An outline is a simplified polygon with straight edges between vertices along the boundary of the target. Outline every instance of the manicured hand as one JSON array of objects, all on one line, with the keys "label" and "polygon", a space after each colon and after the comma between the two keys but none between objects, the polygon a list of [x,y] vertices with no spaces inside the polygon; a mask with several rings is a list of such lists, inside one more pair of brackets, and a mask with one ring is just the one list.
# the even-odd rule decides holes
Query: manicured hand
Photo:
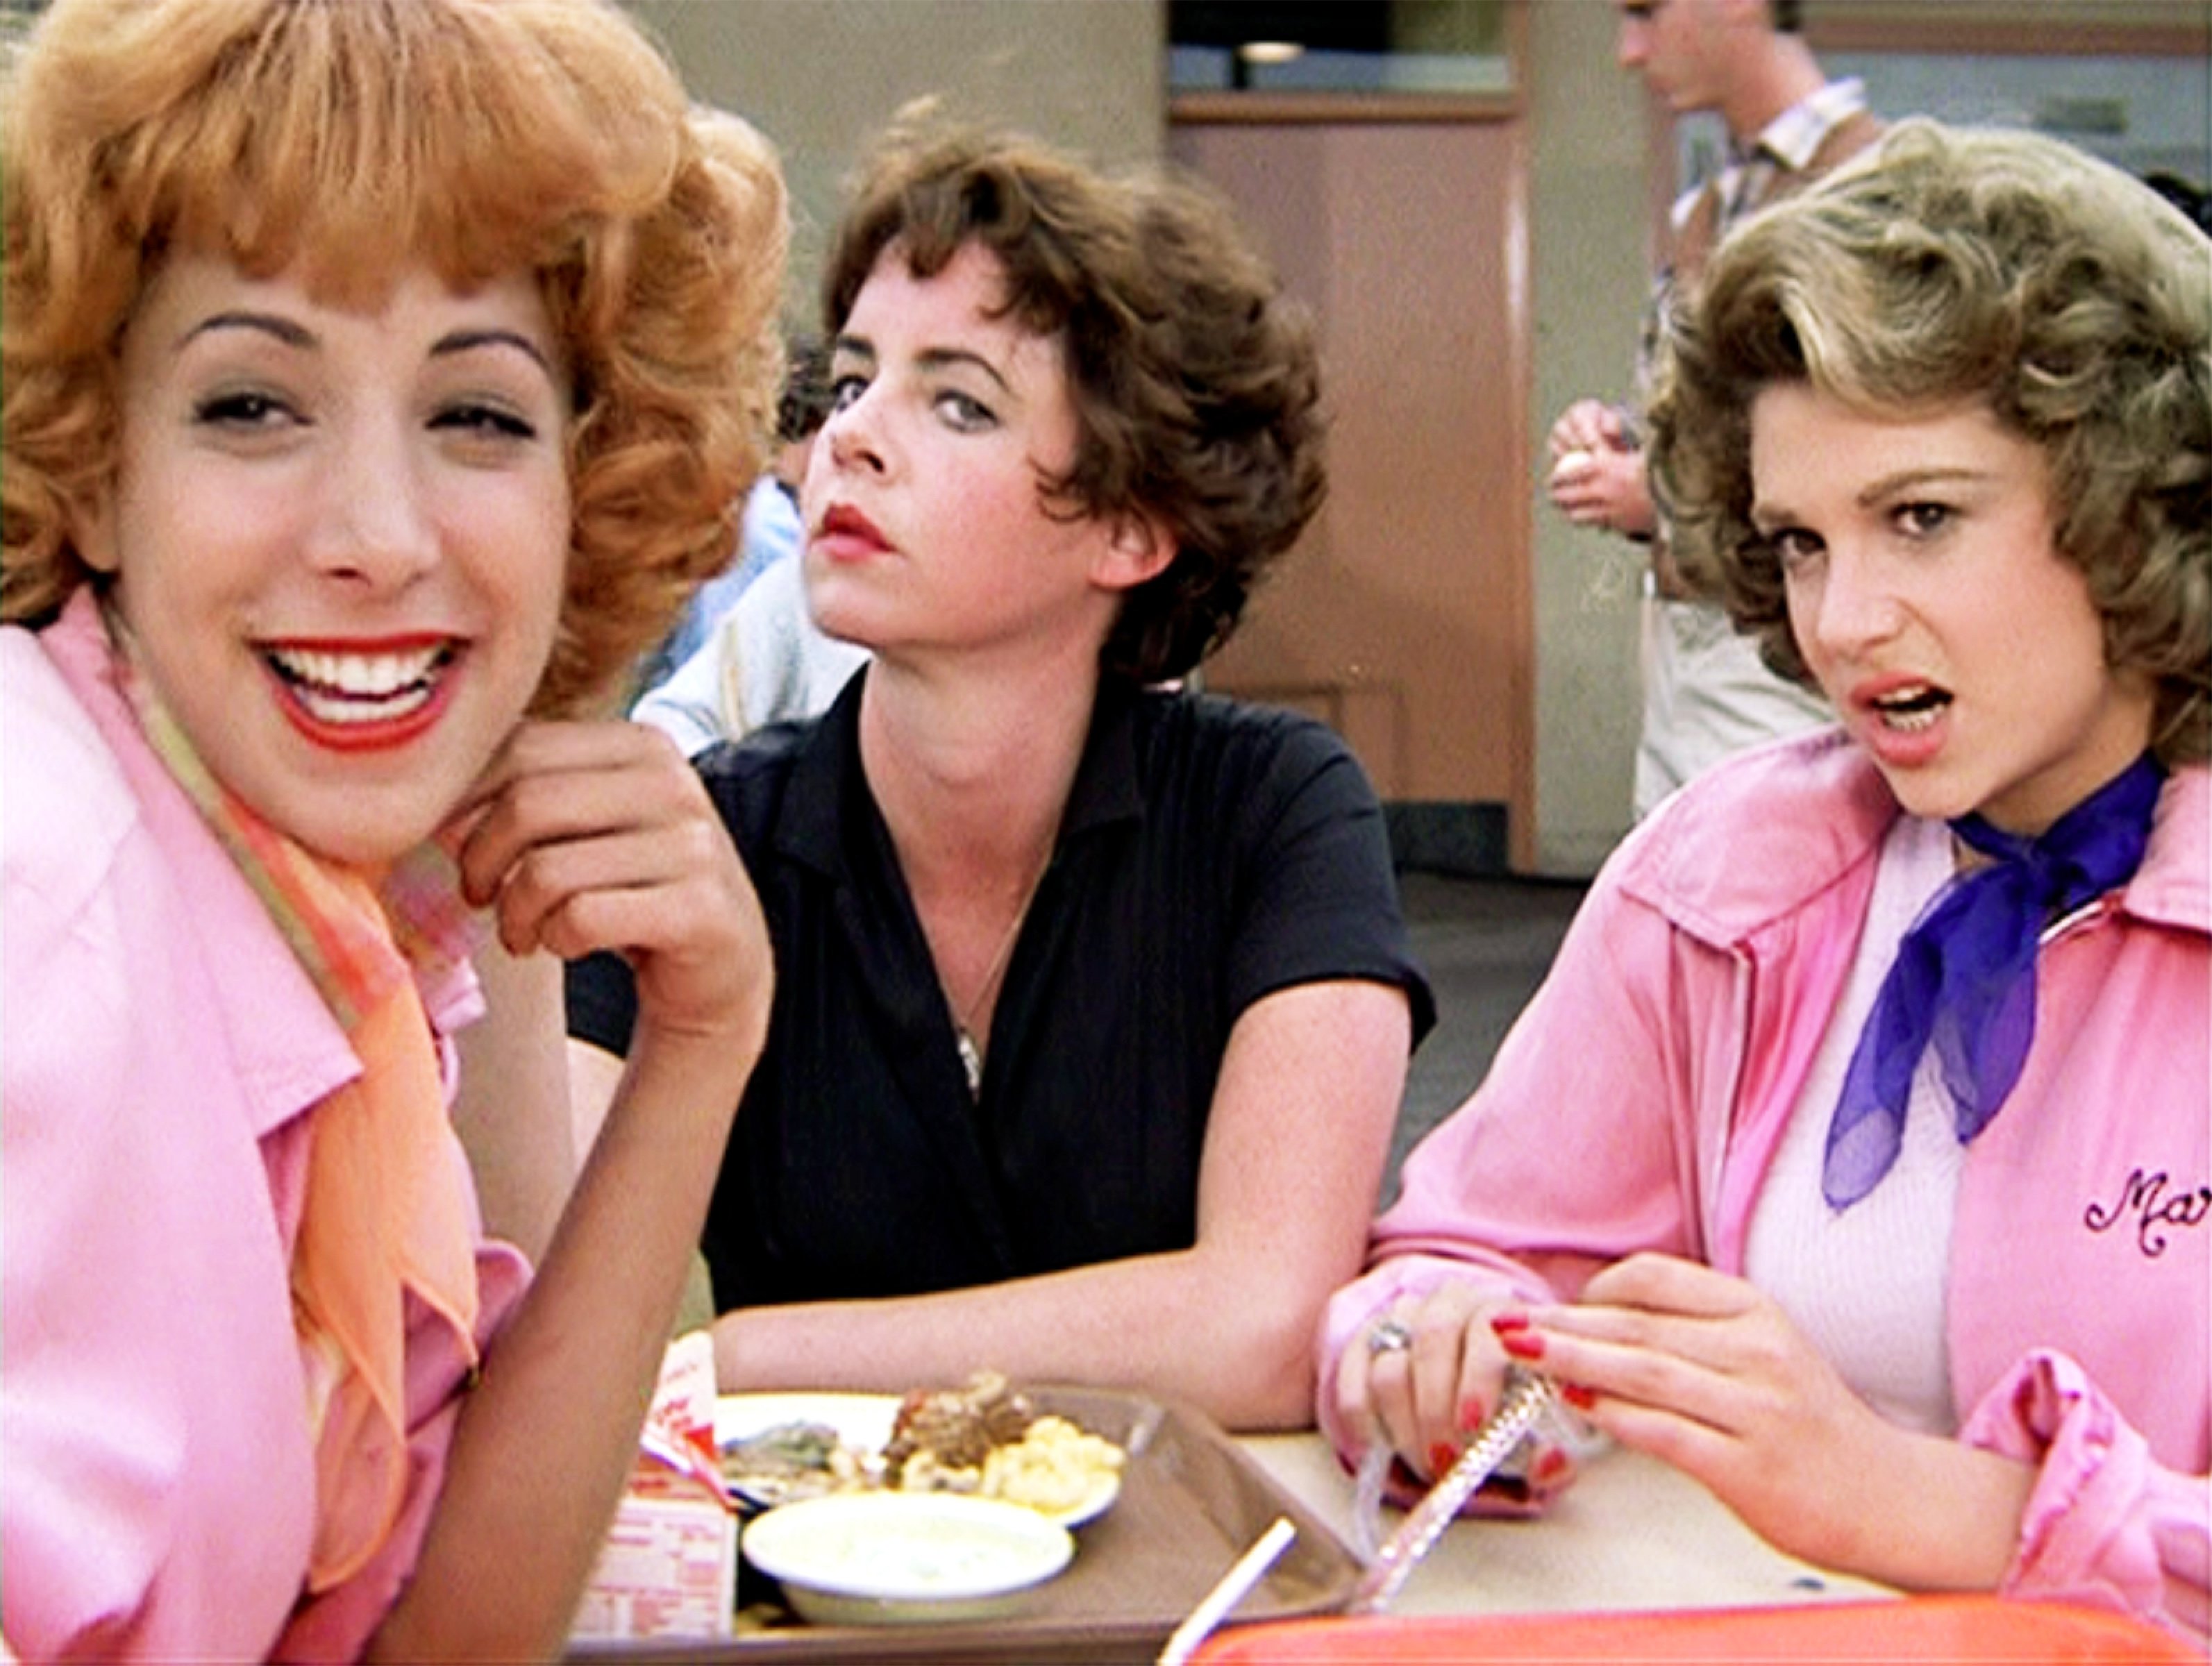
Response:
[{"label": "manicured hand", "polygon": [[[1968,1493],[1978,1500],[1973,1531],[1950,1533],[1950,1552],[1966,1552],[1959,1576],[1936,1584],[1987,1584],[2002,1570],[2026,1490],[1991,1468],[2004,1462],[1892,1424],[1857,1396],[1774,1300],[1745,1280],[1676,1257],[1644,1253],[1617,1263],[1591,1278],[1577,1304],[1533,1307],[1491,1317],[1505,1352],[1567,1386],[1571,1400],[1600,1431],[1691,1474],[1760,1535],[1787,1553],[1826,1566],[1917,1585],[1941,1558],[1915,1558],[1903,1518],[1932,1519]],[[1963,1487],[1939,1476],[1963,1467],[1979,1476]]]},{"label": "manicured hand", "polygon": [[606,948],[622,953],[636,975],[640,1035],[733,1040],[748,1066],[766,1025],[773,977],[771,950],[757,897],[732,841],[694,771],[665,735],[628,722],[529,722],[517,728],[447,827],[470,902],[494,909],[502,944],[518,956],[542,949],[568,959]]},{"label": "manicured hand", "polygon": [[[1370,1429],[1389,1444],[1414,1475],[1430,1481],[1449,1467],[1500,1400],[1508,1358],[1488,1320],[1502,1306],[1500,1295],[1449,1282],[1424,1298],[1402,1298],[1353,1339],[1339,1364],[1336,1387],[1339,1409],[1347,1427]],[[1376,1352],[1369,1345],[1376,1326],[1388,1322],[1404,1327],[1411,1340],[1406,1347]]]}]

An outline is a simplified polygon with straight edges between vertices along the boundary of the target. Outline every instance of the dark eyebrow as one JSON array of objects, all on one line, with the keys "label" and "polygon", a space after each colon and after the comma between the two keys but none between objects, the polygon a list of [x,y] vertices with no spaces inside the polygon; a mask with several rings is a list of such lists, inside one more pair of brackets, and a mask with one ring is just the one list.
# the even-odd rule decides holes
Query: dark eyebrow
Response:
[{"label": "dark eyebrow", "polygon": [[1869,484],[1856,496],[1861,506],[1870,506],[1889,497],[1933,485],[1969,483],[1987,478],[1986,471],[1965,465],[1939,465],[1905,469]]},{"label": "dark eyebrow", "polygon": [[[937,371],[957,366],[971,366],[981,372],[1011,397],[1013,391],[999,368],[982,355],[966,349],[946,347],[923,350],[917,356],[917,362],[925,371]],[[872,365],[878,362],[874,347],[866,338],[847,335],[836,338],[833,350],[862,359]]]},{"label": "dark eyebrow", "polygon": [[272,336],[287,346],[304,350],[316,344],[313,333],[294,321],[280,315],[240,311],[214,313],[188,329],[178,340],[175,347],[179,350],[201,335],[224,329],[242,329],[260,331]]},{"label": "dark eyebrow", "polygon": [[[209,316],[185,331],[176,344],[179,349],[202,335],[220,330],[241,329],[264,332],[288,347],[300,350],[311,350],[318,344],[314,333],[295,321],[278,314],[230,310]],[[489,347],[509,346],[526,355],[550,378],[558,379],[542,350],[526,336],[501,327],[457,331],[440,338],[431,349],[433,357],[458,355]]]},{"label": "dark eyebrow", "polygon": [[[1941,464],[1903,469],[1870,483],[1854,495],[1853,503],[1863,508],[1873,507],[1888,499],[1928,487],[1974,483],[1989,477],[1986,471],[1965,465]],[[1746,517],[1752,526],[1764,533],[1776,526],[1795,519],[1793,511],[1754,497]]]},{"label": "dark eyebrow", "polygon": [[991,362],[978,353],[961,349],[942,348],[924,350],[919,356],[919,362],[927,370],[940,370],[957,366],[972,366],[984,374],[1002,390],[1010,395],[1012,392],[1005,377]]},{"label": "dark eyebrow", "polygon": [[521,351],[538,365],[550,379],[558,380],[553,368],[538,344],[520,332],[500,328],[456,331],[439,339],[431,350],[433,357],[464,353],[488,347],[508,346]]}]

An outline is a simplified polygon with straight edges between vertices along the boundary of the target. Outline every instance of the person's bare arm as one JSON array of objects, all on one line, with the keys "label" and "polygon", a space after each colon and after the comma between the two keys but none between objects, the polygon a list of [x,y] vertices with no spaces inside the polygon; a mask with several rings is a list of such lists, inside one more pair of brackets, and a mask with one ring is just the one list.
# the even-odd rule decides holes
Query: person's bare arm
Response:
[{"label": "person's bare arm", "polygon": [[487,1233],[517,1245],[535,1264],[543,1259],[574,1183],[582,1149],[573,1136],[568,1074],[558,1026],[562,998],[561,962],[549,955],[514,956],[495,939],[473,956],[486,1000],[486,1016],[459,1034],[459,1089],[453,1109],[453,1123],[471,1163]]},{"label": "person's bare arm", "polygon": [[1232,1427],[1304,1426],[1313,1418],[1313,1336],[1325,1298],[1358,1271],[1406,1076],[1411,1034],[1407,995],[1394,986],[1341,980],[1287,988],[1254,1004],[1234,1026],[1211,1110],[1200,1176],[1196,1243],[1188,1250],[1141,1256],[991,1286],[919,1297],[750,1309],[724,1315],[714,1324],[719,1373],[725,1390],[802,1387],[896,1390],[959,1381],[987,1366],[1018,1379],[1129,1387],[1188,1400]]},{"label": "person's bare arm", "polygon": [[471,899],[493,903],[507,950],[569,958],[604,947],[623,952],[636,974],[640,1012],[629,1061],[529,1293],[491,1346],[457,1424],[444,1481],[414,1576],[371,1644],[380,1659],[549,1658],[557,1654],[631,1465],[732,1118],[765,1035],[772,988],[772,952],[749,880],[696,776],[665,739],[635,725],[526,725],[495,761],[462,822],[461,862]]}]

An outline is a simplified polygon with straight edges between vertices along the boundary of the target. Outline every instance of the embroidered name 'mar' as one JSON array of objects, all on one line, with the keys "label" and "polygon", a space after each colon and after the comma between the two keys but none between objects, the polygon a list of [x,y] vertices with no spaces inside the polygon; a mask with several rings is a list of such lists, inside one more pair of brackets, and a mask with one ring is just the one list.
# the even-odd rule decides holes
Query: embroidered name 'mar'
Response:
[{"label": "embroidered name 'mar'", "polygon": [[2170,1241],[2166,1227],[2196,1228],[2212,1216],[2212,1184],[2168,1193],[2170,1177],[2164,1171],[2148,1174],[2139,1168],[2132,1170],[2119,1195],[2109,1206],[2092,1201],[2084,1211],[2084,1224],[2093,1231],[2104,1232],[2132,1216],[2136,1224],[2136,1237],[2142,1254],[2153,1259],[2163,1254]]}]

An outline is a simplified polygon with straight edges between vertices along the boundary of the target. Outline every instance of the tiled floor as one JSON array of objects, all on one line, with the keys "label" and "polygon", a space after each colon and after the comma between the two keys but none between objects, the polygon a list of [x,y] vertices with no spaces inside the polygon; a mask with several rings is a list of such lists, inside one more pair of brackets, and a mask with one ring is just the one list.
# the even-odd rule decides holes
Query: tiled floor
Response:
[{"label": "tiled floor", "polygon": [[1415,951],[1425,964],[1437,998],[1437,1025],[1414,1055],[1383,1195],[1394,1195],[1397,1164],[1413,1140],[1465,1098],[1479,1082],[1506,1030],[1541,980],[1585,887],[1578,883],[1512,879],[1463,879],[1408,872],[1401,876],[1401,892]]}]

